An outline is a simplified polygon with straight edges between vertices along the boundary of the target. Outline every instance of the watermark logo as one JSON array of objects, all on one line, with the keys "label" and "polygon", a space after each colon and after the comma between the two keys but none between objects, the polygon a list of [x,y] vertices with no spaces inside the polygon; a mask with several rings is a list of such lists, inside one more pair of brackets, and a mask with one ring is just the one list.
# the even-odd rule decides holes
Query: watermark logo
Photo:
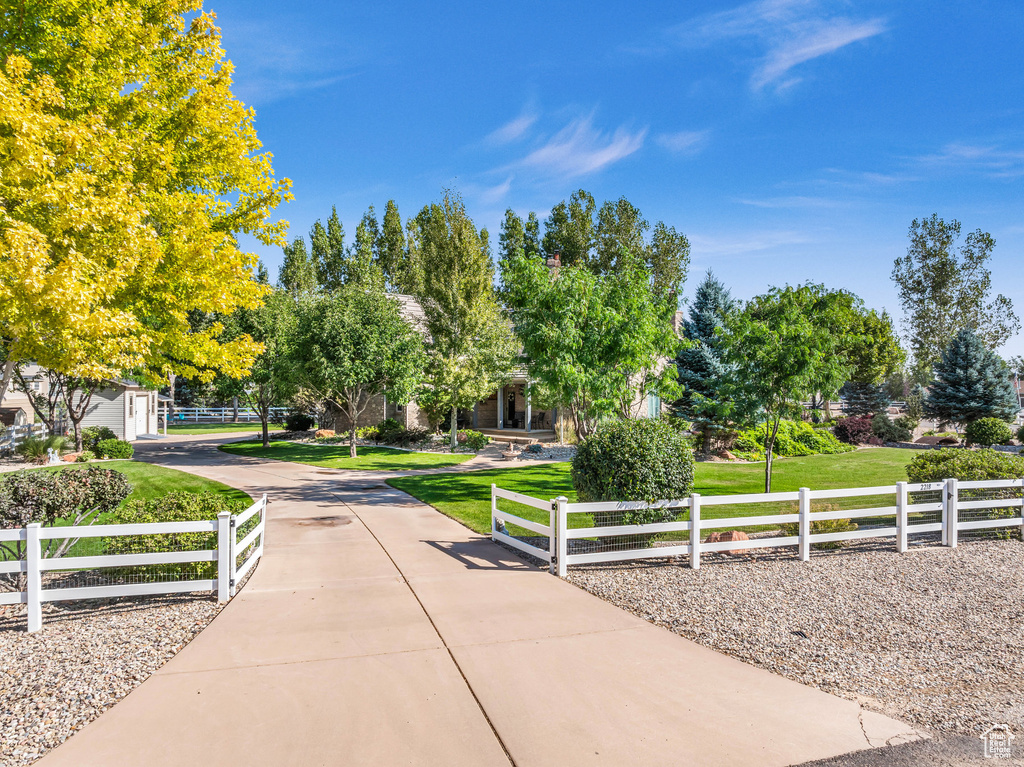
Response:
[{"label": "watermark logo", "polygon": [[1007,724],[997,724],[992,726],[980,736],[983,742],[983,753],[985,758],[1011,758],[1011,743],[1015,736],[1011,732]]}]

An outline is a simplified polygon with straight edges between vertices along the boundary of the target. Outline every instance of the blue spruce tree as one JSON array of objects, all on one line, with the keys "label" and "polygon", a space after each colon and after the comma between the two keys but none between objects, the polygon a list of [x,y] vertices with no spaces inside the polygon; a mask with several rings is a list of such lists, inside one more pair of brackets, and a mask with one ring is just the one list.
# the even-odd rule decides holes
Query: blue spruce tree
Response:
[{"label": "blue spruce tree", "polygon": [[868,382],[860,382],[850,380],[840,389],[840,393],[844,400],[844,414],[848,416],[867,416],[886,411],[892,400],[883,386]]},{"label": "blue spruce tree", "polygon": [[683,334],[692,344],[678,353],[676,362],[683,396],[673,405],[677,416],[693,421],[704,433],[704,450],[710,452],[712,436],[723,426],[726,417],[727,404],[718,391],[727,369],[722,357],[721,339],[715,333],[723,325],[724,318],[735,309],[736,303],[726,288],[709,270],[697,290],[689,311],[689,317],[683,323]]},{"label": "blue spruce tree", "polygon": [[956,335],[942,354],[941,360],[934,368],[935,378],[925,398],[924,405],[925,414],[938,420],[963,425],[981,418],[992,417],[1012,422],[1018,411],[1018,400],[1012,383],[1010,370],[1002,359],[986,347],[983,341],[970,329],[963,329]]}]

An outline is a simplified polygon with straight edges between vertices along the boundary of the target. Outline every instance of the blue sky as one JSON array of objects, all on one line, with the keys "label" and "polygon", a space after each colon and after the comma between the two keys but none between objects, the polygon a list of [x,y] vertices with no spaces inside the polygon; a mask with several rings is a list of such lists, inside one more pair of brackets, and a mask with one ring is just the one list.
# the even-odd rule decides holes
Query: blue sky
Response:
[{"label": "blue sky", "polygon": [[[545,213],[580,186],[601,200],[627,196],[651,222],[662,220],[688,235],[693,248],[687,296],[709,267],[743,299],[774,285],[812,280],[858,292],[869,305],[900,314],[890,276],[893,259],[905,252],[910,220],[934,214],[991,232],[998,242],[991,265],[995,285],[1024,315],[1024,285],[1018,275],[1024,241],[1021,186],[1024,179],[1024,10],[1015,2],[831,2],[827,0],[767,0],[749,3],[482,3],[285,3],[256,0],[206,0],[219,19],[228,55],[236,65],[236,93],[256,110],[259,136],[274,158],[276,174],[293,179],[295,200],[277,211],[299,235],[336,205],[350,239],[365,208],[395,198],[405,219],[450,186],[460,190],[476,223],[496,233],[505,208]],[[275,276],[281,251],[259,250]],[[1024,339],[1016,337],[1003,352],[1024,354]]]}]

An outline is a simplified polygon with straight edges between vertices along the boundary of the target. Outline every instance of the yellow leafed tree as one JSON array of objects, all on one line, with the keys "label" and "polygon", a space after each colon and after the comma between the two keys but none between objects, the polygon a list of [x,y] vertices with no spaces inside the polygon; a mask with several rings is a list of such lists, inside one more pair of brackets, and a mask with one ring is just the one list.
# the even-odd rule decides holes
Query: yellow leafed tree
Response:
[{"label": "yellow leafed tree", "polygon": [[188,320],[191,312],[224,313],[258,305],[266,288],[252,278],[257,257],[240,249],[236,236],[243,231],[268,244],[284,244],[286,222],[270,222],[271,209],[289,197],[289,181],[274,179],[269,153],[262,152],[254,127],[254,113],[231,95],[233,65],[225,59],[214,17],[202,11],[202,0],[23,0],[0,11],[0,360],[4,361],[0,398],[7,387],[14,365],[30,360],[62,372],[97,378],[133,371],[159,379],[172,372],[192,377],[245,372],[260,347],[247,336],[220,343],[220,325],[194,331]]}]

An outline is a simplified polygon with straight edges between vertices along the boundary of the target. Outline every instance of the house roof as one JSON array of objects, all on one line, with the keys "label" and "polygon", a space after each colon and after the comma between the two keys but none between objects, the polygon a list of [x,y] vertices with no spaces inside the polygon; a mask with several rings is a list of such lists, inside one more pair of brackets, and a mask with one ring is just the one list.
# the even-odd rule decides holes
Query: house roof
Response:
[{"label": "house roof", "polygon": [[406,294],[387,294],[392,298],[399,302],[401,314],[413,327],[428,336],[426,316],[424,310],[419,302],[414,296]]}]

